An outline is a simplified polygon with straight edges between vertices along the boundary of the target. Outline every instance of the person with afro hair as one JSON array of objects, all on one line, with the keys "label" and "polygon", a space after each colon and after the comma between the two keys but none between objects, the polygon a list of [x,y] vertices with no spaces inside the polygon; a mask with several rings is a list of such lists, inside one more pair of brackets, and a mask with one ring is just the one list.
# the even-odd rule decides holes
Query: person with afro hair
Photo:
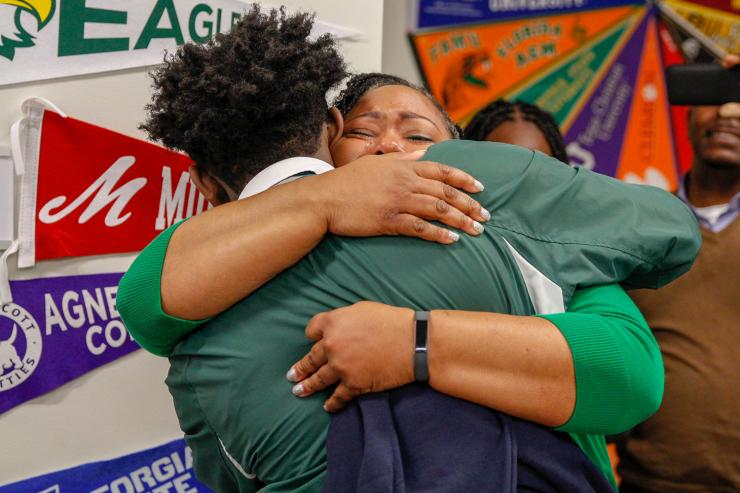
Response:
[{"label": "person with afro hair", "polygon": [[[218,491],[251,491],[263,485],[274,491],[315,490],[338,475],[326,457],[328,419],[317,383],[325,372],[309,376],[306,364],[291,365],[313,347],[302,331],[316,313],[343,307],[343,314],[367,310],[360,322],[394,330],[369,330],[357,324],[374,342],[354,347],[367,355],[382,355],[382,369],[360,372],[364,378],[380,378],[373,385],[349,385],[342,381],[325,405],[333,411],[362,392],[392,389],[412,380],[413,311],[360,300],[373,299],[400,306],[456,308],[500,313],[431,312],[430,385],[451,396],[468,399],[499,411],[484,416],[518,415],[525,430],[551,442],[548,458],[564,448],[579,464],[568,477],[607,489],[610,477],[597,434],[633,423],[654,407],[659,363],[649,339],[644,341],[638,313],[624,303],[618,287],[579,289],[587,285],[624,280],[639,284],[664,282],[680,273],[693,256],[694,231],[680,225],[681,210],[659,192],[625,185],[594,174],[581,173],[514,146],[453,141],[454,130],[430,97],[403,83],[385,84],[373,75],[357,86],[363,90],[344,110],[327,110],[323,93],[334,81],[319,68],[302,67],[313,79],[290,80],[291,71],[307,59],[322,66],[337,54],[329,41],[309,40],[311,17],[254,10],[229,35],[220,35],[201,49],[186,45],[155,75],[155,94],[145,128],[166,145],[186,151],[196,160],[192,179],[215,206],[237,197],[239,188],[248,200],[232,201],[165,231],[141,254],[120,284],[117,306],[133,335],[153,352],[170,356],[171,368],[168,380],[182,427],[192,447],[198,476]],[[569,229],[557,221],[556,203],[567,209],[573,196],[598,198],[602,206],[651,202],[654,214],[643,218],[634,207],[616,208],[607,223],[651,231],[657,223],[670,234],[624,238],[613,227],[594,231],[587,211],[571,208]],[[429,407],[432,430],[451,425],[453,432],[438,436],[412,429],[414,440],[442,439],[441,445],[419,449],[445,464],[449,459],[443,439],[484,438],[474,419],[449,419]],[[174,299],[159,289],[173,281],[171,260],[183,267],[186,275],[180,285],[187,308],[208,305],[204,318],[215,303],[229,309],[216,319],[179,318],[166,314]],[[412,161],[419,155],[358,156],[427,147],[445,141],[428,149],[429,158],[466,167],[489,185],[478,195],[486,207],[496,207],[497,223],[483,230],[484,208],[449,184],[472,193],[483,188],[468,174],[444,164]],[[530,295],[523,269],[532,274],[524,256],[533,259],[565,288],[544,306]],[[559,313],[552,319],[531,316],[538,307],[580,305],[592,308],[597,299],[602,310],[621,316]],[[447,347],[453,356],[448,370],[477,361],[473,386],[436,367]],[[627,357],[626,369],[613,378],[599,367],[604,350]],[[315,98],[321,119],[295,112],[302,104],[294,99]],[[519,234],[511,228],[521,215],[546,232]],[[339,463],[346,464],[363,448],[341,449],[347,438],[339,434]],[[414,469],[408,469],[409,487],[437,479]],[[479,238],[475,241],[427,222],[437,219]],[[351,239],[345,237],[405,234],[454,247],[408,238]],[[245,118],[228,108],[242,98],[252,98]],[[456,477],[463,486],[480,479],[459,466]],[[586,387],[575,385],[573,366],[580,370],[586,365]],[[477,465],[494,471],[485,454],[470,453]],[[290,366],[289,379],[307,378],[289,390],[282,375]],[[463,399],[447,399],[454,408],[478,409]],[[573,438],[532,422],[573,430]],[[426,384],[403,388],[435,396]],[[581,235],[578,245],[563,241],[567,235]],[[567,326],[577,338],[573,356]],[[396,453],[382,456],[402,468]],[[419,421],[412,412],[404,421],[412,426]],[[282,124],[296,125],[293,135],[281,129]],[[596,337],[599,332],[615,333],[613,340]],[[517,187],[546,194],[513,193]],[[604,380],[615,398],[605,400]],[[323,51],[322,59],[309,56],[310,50]],[[330,324],[338,315],[315,318]],[[373,400],[358,399],[349,405],[361,406]],[[308,336],[319,340],[314,322]],[[328,173],[331,161],[342,167]],[[415,377],[424,380],[424,364]],[[642,258],[629,253],[639,246]],[[482,347],[491,353],[480,361]],[[195,64],[194,73],[182,65]]]},{"label": "person with afro hair", "polygon": [[235,25],[230,35],[220,33],[203,45],[187,43],[153,72],[155,96],[147,108],[148,119],[140,128],[167,147],[185,152],[196,162],[196,176],[217,180],[221,202],[234,200],[247,182],[267,165],[298,155],[312,156],[320,150],[320,135],[316,132],[328,119],[324,96],[347,76],[345,64],[336,49],[334,40],[327,34],[311,40],[312,16],[302,13],[288,17],[284,10],[263,14],[257,5]]}]

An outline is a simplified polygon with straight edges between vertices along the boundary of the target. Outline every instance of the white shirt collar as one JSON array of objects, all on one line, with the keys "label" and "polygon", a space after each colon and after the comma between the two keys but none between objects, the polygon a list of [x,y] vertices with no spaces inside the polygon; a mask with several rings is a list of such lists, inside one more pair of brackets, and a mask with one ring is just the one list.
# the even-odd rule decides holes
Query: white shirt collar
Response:
[{"label": "white shirt collar", "polygon": [[332,166],[324,161],[311,157],[295,157],[282,160],[267,167],[249,181],[240,194],[239,199],[241,199],[255,195],[283,182],[298,174],[309,172],[320,174],[334,169]]}]

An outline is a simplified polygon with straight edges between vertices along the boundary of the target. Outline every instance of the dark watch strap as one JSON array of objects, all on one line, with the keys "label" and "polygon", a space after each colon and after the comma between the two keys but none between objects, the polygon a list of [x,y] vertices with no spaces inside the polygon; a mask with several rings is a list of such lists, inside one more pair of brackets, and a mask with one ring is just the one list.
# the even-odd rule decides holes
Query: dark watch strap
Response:
[{"label": "dark watch strap", "polygon": [[426,382],[429,378],[427,353],[428,351],[428,328],[429,312],[425,311],[417,311],[415,314],[415,341],[414,364],[414,372],[415,380],[419,382]]}]

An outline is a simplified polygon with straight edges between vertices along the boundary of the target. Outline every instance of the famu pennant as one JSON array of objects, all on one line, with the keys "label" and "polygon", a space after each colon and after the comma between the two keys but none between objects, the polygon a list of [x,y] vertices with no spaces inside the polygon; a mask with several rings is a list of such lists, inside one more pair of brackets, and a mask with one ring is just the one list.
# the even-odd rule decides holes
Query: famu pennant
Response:
[{"label": "famu pennant", "polygon": [[31,267],[38,261],[57,258],[131,252],[140,250],[161,231],[175,222],[203,211],[209,204],[189,180],[188,169],[192,162],[184,155],[66,116],[62,112],[48,110],[40,99],[24,102],[24,117],[20,130],[14,138],[16,151],[14,157],[22,175],[19,227],[19,268]]}]

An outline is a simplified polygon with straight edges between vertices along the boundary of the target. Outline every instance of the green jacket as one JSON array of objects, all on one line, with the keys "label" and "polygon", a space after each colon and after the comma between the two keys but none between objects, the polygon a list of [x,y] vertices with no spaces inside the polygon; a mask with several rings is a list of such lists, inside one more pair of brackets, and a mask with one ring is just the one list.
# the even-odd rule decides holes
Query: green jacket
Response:
[{"label": "green jacket", "polygon": [[[661,400],[663,376],[659,351],[642,317],[618,287],[610,286],[575,293],[578,288],[621,281],[633,286],[658,287],[688,270],[699,248],[698,228],[689,210],[671,195],[653,188],[629,185],[583,170],[571,168],[540,154],[506,145],[452,141],[431,147],[425,158],[464,168],[488,186],[477,198],[494,214],[481,238],[464,237],[457,245],[443,246],[406,238],[349,239],[330,236],[300,262],[181,342],[171,353],[172,368],[168,380],[182,427],[193,449],[198,477],[222,491],[253,488],[252,473],[268,485],[268,491],[293,491],[300,485],[308,491],[320,488],[325,465],[324,437],[328,418],[321,408],[324,396],[296,400],[283,376],[289,366],[307,352],[311,345],[302,332],[313,314],[366,299],[421,309],[449,308],[527,315],[542,312],[536,307],[571,307],[572,313],[547,315],[562,331],[572,350],[576,373],[577,401],[573,417],[560,429],[570,432],[587,455],[611,478],[602,434],[623,431],[653,413]],[[163,353],[201,321],[186,322],[162,316],[158,295],[161,260],[171,230],[145,251],[122,281],[117,304],[134,337],[150,349]]]}]

